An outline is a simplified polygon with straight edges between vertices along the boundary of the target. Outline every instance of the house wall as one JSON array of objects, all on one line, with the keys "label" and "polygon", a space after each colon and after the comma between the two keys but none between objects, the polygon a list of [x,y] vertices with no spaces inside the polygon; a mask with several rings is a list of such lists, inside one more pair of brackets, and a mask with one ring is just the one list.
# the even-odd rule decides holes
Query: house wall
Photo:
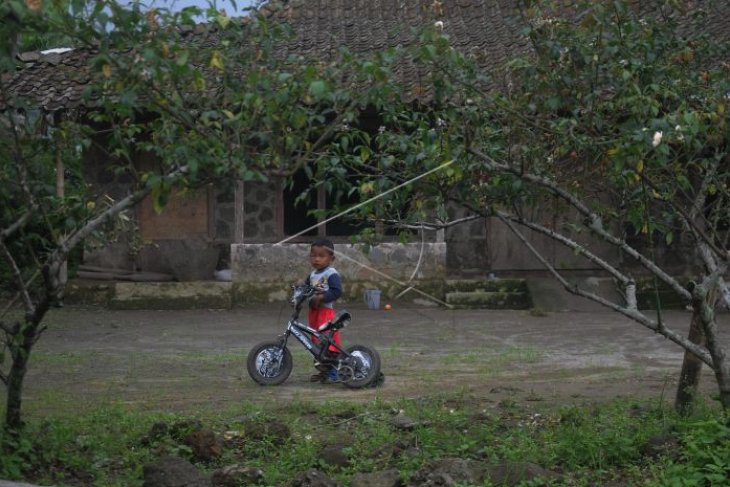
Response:
[{"label": "house wall", "polygon": [[265,242],[275,240],[278,234],[277,220],[278,202],[278,196],[280,189],[280,184],[278,180],[274,180],[267,182],[246,182],[244,186],[244,237],[246,242]]}]

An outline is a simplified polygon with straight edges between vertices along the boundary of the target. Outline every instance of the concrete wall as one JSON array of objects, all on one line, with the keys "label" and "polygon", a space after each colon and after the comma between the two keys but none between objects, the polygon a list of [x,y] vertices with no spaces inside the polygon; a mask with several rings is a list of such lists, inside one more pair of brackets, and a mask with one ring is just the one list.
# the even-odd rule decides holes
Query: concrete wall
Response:
[{"label": "concrete wall", "polygon": [[[360,299],[365,288],[378,288],[387,296],[394,296],[407,287],[395,281],[408,282],[415,270],[414,281],[422,285],[432,282],[436,285],[441,285],[446,277],[446,243],[427,243],[423,245],[419,242],[403,244],[397,243],[382,243],[368,249],[363,245],[335,244],[336,258],[334,265],[342,275],[345,289],[345,299]],[[234,283],[240,287],[245,284],[244,295],[249,292],[252,301],[277,301],[286,299],[290,285],[306,277],[311,270],[308,259],[310,244],[232,244],[231,249],[231,265]]]}]

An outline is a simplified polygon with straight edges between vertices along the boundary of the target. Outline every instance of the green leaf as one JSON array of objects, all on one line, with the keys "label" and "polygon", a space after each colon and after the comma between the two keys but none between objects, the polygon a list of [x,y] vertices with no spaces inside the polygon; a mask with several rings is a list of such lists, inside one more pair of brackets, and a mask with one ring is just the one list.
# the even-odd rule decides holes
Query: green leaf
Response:
[{"label": "green leaf", "polygon": [[179,66],[183,66],[188,64],[190,53],[188,50],[184,50],[179,53],[179,54],[175,62]]},{"label": "green leaf", "polygon": [[327,94],[328,90],[328,87],[326,82],[322,80],[317,80],[310,83],[308,90],[309,94],[315,97],[320,98]]}]

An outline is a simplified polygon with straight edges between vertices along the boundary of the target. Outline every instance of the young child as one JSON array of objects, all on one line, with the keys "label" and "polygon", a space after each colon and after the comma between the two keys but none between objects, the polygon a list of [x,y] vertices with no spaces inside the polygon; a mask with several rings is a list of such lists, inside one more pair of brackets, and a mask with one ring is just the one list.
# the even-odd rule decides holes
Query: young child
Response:
[{"label": "young child", "polygon": [[[309,308],[308,323],[311,328],[318,330],[320,326],[334,318],[336,314],[333,303],[342,295],[342,282],[339,274],[332,264],[335,260],[334,245],[330,240],[320,239],[311,244],[309,260],[313,269],[305,281],[305,283],[315,287],[319,291],[309,300]],[[312,376],[312,380],[323,380],[328,377],[336,380],[336,374],[334,369]],[[332,336],[334,343],[341,345],[340,332],[336,330]],[[328,352],[337,353],[337,349],[330,345]]]}]

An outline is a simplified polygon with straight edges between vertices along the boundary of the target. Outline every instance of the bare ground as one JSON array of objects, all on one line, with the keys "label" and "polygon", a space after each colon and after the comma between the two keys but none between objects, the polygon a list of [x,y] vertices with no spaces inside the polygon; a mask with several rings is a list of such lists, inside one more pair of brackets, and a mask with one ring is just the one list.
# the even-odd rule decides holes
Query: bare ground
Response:
[{"label": "bare ground", "polygon": [[[264,402],[392,400],[461,393],[489,405],[509,401],[545,406],[598,401],[620,397],[665,400],[672,400],[683,352],[678,346],[612,312],[566,312],[535,316],[523,311],[449,310],[398,306],[392,311],[375,311],[353,307],[354,323],[342,333],[345,344],[367,343],[379,350],[387,383],[378,389],[350,390],[340,385],[309,383],[313,363],[299,343],[291,342],[295,369],[286,383],[276,387],[260,387],[250,380],[245,371],[246,354],[255,343],[273,338],[283,332],[289,308],[264,306],[226,311],[112,311],[100,309],[67,308],[52,310],[47,319],[49,327],[33,352],[24,398],[25,413],[35,417],[88,410],[107,404],[122,404],[131,409],[193,412],[200,408],[230,409],[244,401]],[[689,312],[665,312],[667,325],[687,333]],[[705,369],[701,393],[707,398],[716,395],[713,375]],[[718,318],[725,340],[730,340],[730,314]]]}]

